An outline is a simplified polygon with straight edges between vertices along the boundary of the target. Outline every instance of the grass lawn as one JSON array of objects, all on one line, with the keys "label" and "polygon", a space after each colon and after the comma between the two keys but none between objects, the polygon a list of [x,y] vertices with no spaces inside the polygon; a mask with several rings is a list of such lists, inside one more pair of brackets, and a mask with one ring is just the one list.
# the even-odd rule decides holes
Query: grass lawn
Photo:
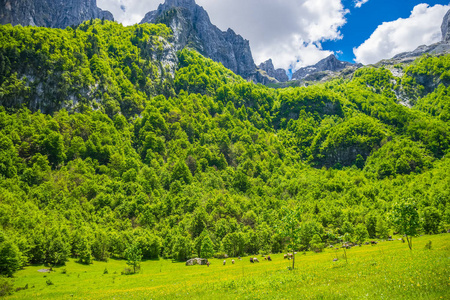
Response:
[{"label": "grass lawn", "polygon": [[[96,262],[88,266],[79,264],[71,259],[65,266],[56,268],[50,273],[39,273],[45,266],[29,266],[15,274],[15,287],[22,287],[28,284],[28,289],[19,291],[5,299],[179,299],[355,299],[450,299],[450,234],[414,238],[413,251],[409,251],[408,246],[400,241],[382,242],[374,246],[355,247],[347,251],[348,264],[343,257],[343,250],[328,249],[319,254],[309,252],[296,254],[296,269],[292,271],[287,269],[293,262],[283,259],[283,254],[271,255],[273,261],[269,262],[258,256],[260,263],[251,264],[248,256],[232,265],[229,258],[223,267],[222,260],[214,259],[210,260],[211,266],[194,266],[188,267],[183,263],[174,263],[169,260],[146,261],[141,263],[141,273],[133,275],[121,275],[121,271],[127,266],[125,261],[113,260],[106,262]],[[427,250],[424,246],[428,241],[432,241],[432,250]],[[333,261],[337,256],[339,261]],[[108,273],[104,274],[106,268]]]}]

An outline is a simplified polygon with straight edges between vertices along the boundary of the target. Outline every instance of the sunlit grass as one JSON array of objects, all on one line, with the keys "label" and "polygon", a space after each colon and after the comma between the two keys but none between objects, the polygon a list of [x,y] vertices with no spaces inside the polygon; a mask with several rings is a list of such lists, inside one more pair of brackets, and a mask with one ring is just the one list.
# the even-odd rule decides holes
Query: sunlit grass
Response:
[{"label": "sunlit grass", "polygon": [[[221,260],[211,259],[211,266],[197,266],[187,267],[182,263],[173,263],[169,260],[149,261],[143,262],[141,273],[134,275],[121,275],[121,271],[126,267],[125,261],[111,260],[107,262],[96,262],[92,265],[88,266],[69,261],[66,266],[57,268],[51,273],[38,273],[45,266],[32,266],[18,272],[15,281],[16,287],[23,287],[28,284],[28,289],[17,292],[6,299],[45,299],[49,298],[64,299],[188,299],[345,299],[450,299],[450,234],[434,236],[426,236],[415,239],[413,252],[409,251],[407,245],[397,241],[380,243],[375,246],[356,247],[347,251],[348,263],[343,258],[343,250],[326,249],[324,253],[317,254],[309,252],[305,254],[299,253],[296,257],[296,268],[293,272],[287,269],[293,261],[284,260],[282,255],[272,255],[273,261],[269,262],[260,259],[260,263],[251,264],[248,257],[231,265],[231,258],[224,267]],[[423,247],[431,239],[433,250],[427,250]],[[332,262],[335,257],[340,259],[336,262]],[[49,279],[54,285],[46,284]],[[109,273],[103,274],[106,267]]]}]

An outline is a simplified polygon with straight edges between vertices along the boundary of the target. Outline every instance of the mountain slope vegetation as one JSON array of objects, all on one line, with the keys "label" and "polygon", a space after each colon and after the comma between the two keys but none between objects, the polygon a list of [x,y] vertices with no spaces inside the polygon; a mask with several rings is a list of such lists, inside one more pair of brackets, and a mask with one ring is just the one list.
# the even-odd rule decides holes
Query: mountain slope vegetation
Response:
[{"label": "mountain slope vegetation", "polygon": [[[9,275],[28,263],[63,264],[69,256],[84,263],[123,257],[126,249],[137,244],[145,260],[160,256],[181,260],[202,254],[203,245],[212,242],[216,256],[279,252],[285,250],[290,240],[279,229],[287,211],[298,211],[300,228],[298,250],[316,249],[313,239],[332,244],[344,240],[359,241],[369,238],[387,238],[390,232],[397,230],[390,217],[393,205],[406,200],[415,202],[421,217],[421,230],[426,233],[441,233],[450,227],[450,177],[447,67],[450,56],[424,57],[405,69],[403,78],[395,78],[388,69],[367,67],[357,70],[351,80],[336,79],[327,83],[297,88],[274,89],[248,82],[216,63],[187,48],[172,56],[170,49],[171,31],[163,25],[138,25],[127,27],[112,22],[96,20],[63,30],[5,25],[0,27],[0,249],[8,249],[14,263],[0,264],[0,274]],[[396,96],[402,93],[416,97],[413,108],[402,106]]]}]

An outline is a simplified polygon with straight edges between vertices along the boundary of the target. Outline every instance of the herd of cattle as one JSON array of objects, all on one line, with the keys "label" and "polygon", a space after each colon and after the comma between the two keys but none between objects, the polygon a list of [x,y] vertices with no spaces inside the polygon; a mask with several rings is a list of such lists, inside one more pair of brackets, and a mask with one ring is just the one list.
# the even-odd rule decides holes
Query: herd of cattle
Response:
[{"label": "herd of cattle", "polygon": [[[340,247],[348,249],[359,245],[352,243],[345,243]],[[298,253],[296,252],[292,253],[290,253],[284,254],[284,259],[289,259],[287,260],[293,259],[294,255]],[[260,261],[255,257],[250,257],[250,263],[259,263]],[[369,241],[371,242],[366,242],[365,245],[375,245],[379,242],[375,241]],[[272,261],[272,258],[269,256],[263,256],[265,261]],[[227,261],[226,258],[223,262],[223,265],[226,265]],[[233,258],[230,263],[235,264],[235,260]],[[209,267],[210,264],[209,261],[205,264]],[[238,260],[242,260],[242,258],[238,256]],[[329,248],[333,248],[332,244]],[[334,249],[338,249],[340,248],[336,248]]]},{"label": "herd of cattle", "polygon": [[[250,263],[259,263],[259,262],[258,258],[254,257],[251,257],[250,259]],[[269,256],[263,256],[264,258],[264,260],[268,261],[272,261],[272,258]],[[232,264],[235,264],[235,260],[233,258],[231,261]],[[226,265],[227,261],[225,259],[223,262],[223,265]],[[238,257],[238,260],[242,260],[242,258],[240,257]],[[209,262],[208,261],[207,266],[209,266]]]}]

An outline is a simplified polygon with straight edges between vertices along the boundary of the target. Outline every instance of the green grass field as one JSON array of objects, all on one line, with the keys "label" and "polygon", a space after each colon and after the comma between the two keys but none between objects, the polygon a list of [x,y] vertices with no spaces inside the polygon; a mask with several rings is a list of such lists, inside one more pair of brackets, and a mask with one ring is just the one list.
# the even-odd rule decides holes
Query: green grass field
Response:
[{"label": "green grass field", "polygon": [[[288,269],[292,262],[284,259],[282,254],[272,255],[272,263],[260,258],[260,263],[251,264],[248,256],[232,265],[229,258],[223,267],[222,260],[211,259],[211,266],[194,266],[188,267],[183,263],[173,263],[169,260],[149,261],[142,262],[141,273],[133,275],[121,275],[121,271],[127,266],[125,261],[111,260],[107,262],[97,262],[88,266],[79,264],[71,260],[65,266],[57,268],[52,273],[39,273],[46,266],[30,266],[16,273],[15,286],[20,288],[28,284],[28,289],[19,291],[5,299],[179,299],[347,299],[450,299],[450,234],[432,236],[425,236],[415,239],[413,251],[409,251],[407,245],[398,241],[380,243],[374,246],[355,247],[347,251],[348,264],[343,257],[343,250],[326,249],[324,253],[298,253],[296,257],[296,268],[293,272]],[[432,241],[432,250],[427,250],[424,246],[428,241]],[[336,263],[332,260],[336,257],[340,258]],[[51,281],[54,285],[48,285],[46,281]],[[108,273],[104,274],[106,268]]]}]

